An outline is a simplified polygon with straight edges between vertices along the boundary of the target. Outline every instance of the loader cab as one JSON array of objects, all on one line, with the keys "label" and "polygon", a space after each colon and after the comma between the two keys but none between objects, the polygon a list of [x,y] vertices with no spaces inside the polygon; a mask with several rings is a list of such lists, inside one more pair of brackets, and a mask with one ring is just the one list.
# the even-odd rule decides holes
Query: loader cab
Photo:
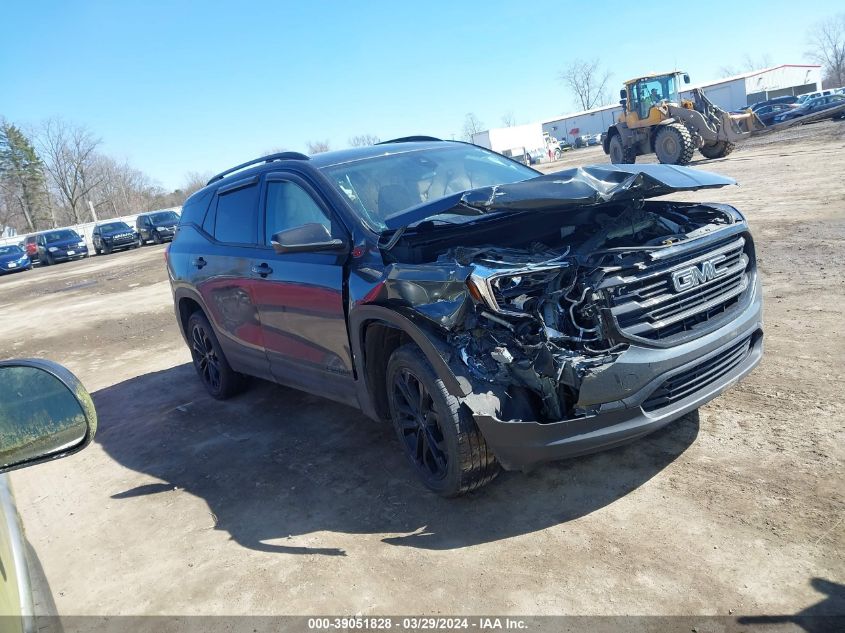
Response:
[{"label": "loader cab", "polygon": [[664,119],[665,115],[653,107],[664,102],[679,104],[681,102],[680,93],[681,82],[689,83],[689,75],[678,72],[670,73],[649,75],[625,82],[626,88],[620,91],[620,96],[626,100],[625,121],[630,128],[643,127],[656,124]]}]

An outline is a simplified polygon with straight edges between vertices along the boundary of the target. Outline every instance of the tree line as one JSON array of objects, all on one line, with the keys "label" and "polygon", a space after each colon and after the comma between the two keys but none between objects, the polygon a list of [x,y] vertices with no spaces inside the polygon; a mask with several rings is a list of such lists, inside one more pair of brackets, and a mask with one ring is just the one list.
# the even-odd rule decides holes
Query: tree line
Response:
[{"label": "tree line", "polygon": [[145,174],[125,161],[118,160],[101,151],[102,140],[84,126],[53,118],[30,131],[0,117],[0,233],[9,228],[20,234],[46,229],[181,205],[189,195],[203,186],[206,178],[198,174],[187,174],[183,187],[169,192],[155,183]]}]

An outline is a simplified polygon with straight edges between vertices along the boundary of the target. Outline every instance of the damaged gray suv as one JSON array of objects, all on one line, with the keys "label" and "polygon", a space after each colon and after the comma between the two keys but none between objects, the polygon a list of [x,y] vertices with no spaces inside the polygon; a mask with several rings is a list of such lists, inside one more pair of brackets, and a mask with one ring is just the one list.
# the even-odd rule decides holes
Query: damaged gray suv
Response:
[{"label": "damaged gray suv", "polygon": [[501,468],[514,469],[612,447],[650,433],[709,401],[752,370],[762,355],[762,305],[753,241],[744,217],[732,206],[649,199],[672,193],[734,184],[730,179],[706,172],[666,165],[599,165],[544,175],[497,154],[469,144],[413,136],[369,147],[307,156],[291,152],[270,155],[223,172],[187,201],[167,260],[177,318],[200,378],[212,397],[226,399],[246,387],[245,376],[257,376],[358,407],[370,417],[392,422],[406,458],[429,489],[449,497],[483,487]]}]

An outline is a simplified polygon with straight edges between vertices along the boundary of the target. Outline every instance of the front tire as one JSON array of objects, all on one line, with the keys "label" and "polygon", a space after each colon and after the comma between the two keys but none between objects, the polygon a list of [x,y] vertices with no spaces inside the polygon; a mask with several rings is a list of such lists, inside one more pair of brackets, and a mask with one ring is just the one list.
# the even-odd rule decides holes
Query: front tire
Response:
[{"label": "front tire", "polygon": [[189,317],[187,325],[188,339],[194,366],[200,379],[208,392],[213,398],[221,400],[227,399],[241,392],[245,388],[246,382],[245,376],[233,370],[229,364],[214,332],[206,316],[199,309]]},{"label": "front tire", "polygon": [[660,164],[686,165],[690,162],[695,148],[690,134],[686,127],[679,123],[672,123],[660,127],[654,136],[654,149]]},{"label": "front tire", "polygon": [[715,159],[722,158],[730,154],[735,148],[734,144],[726,141],[718,141],[711,144],[703,144],[699,149],[700,153],[706,158],[711,159]]},{"label": "front tire", "polygon": [[155,244],[159,245],[163,243],[163,241],[159,233],[155,232],[153,235],[153,240]]},{"label": "front tire", "polygon": [[636,156],[635,148],[631,147],[626,148],[619,134],[614,134],[609,141],[609,155],[612,164],[635,164]]},{"label": "front tire", "polygon": [[390,358],[387,370],[387,389],[392,422],[403,451],[424,485],[432,491],[444,497],[455,497],[480,488],[494,479],[499,470],[498,463],[467,409],[446,388],[418,347],[409,343],[397,349]]}]

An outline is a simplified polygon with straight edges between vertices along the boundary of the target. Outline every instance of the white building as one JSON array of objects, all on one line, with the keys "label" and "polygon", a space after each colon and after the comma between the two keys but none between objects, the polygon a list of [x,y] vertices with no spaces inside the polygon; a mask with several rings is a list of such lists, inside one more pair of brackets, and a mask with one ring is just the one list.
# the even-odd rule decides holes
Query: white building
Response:
[{"label": "white building", "polygon": [[[711,101],[723,109],[730,111],[742,109],[755,102],[786,95],[799,95],[821,89],[821,67],[817,65],[804,65],[788,64],[751,72],[711,82],[686,86],[681,94],[686,97],[693,88],[700,88]],[[543,131],[558,139],[573,142],[576,136],[597,134],[606,131],[617,119],[622,110],[620,105],[616,104],[569,114],[541,122]]]},{"label": "white building", "polygon": [[730,111],[742,109],[756,102],[787,95],[795,96],[819,90],[822,86],[821,67],[817,65],[798,65],[788,64],[746,73],[713,82],[688,86],[681,94],[686,97],[692,88],[700,88],[711,101],[723,109]]}]

